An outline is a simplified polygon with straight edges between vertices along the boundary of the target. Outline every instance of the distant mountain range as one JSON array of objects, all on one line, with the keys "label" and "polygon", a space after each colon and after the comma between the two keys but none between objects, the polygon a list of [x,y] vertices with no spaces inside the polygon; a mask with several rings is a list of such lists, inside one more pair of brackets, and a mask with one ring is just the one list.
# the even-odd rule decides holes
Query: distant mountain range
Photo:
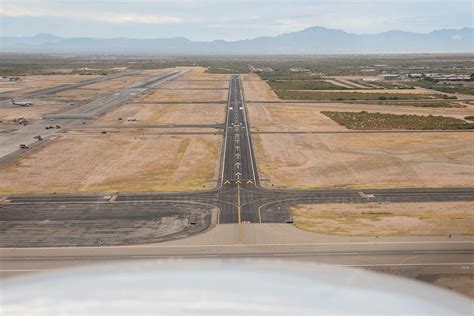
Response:
[{"label": "distant mountain range", "polygon": [[391,31],[378,34],[353,34],[342,31],[315,26],[301,31],[282,34],[274,37],[259,37],[254,39],[235,41],[218,40],[209,42],[190,41],[184,37],[153,39],[111,38],[104,39],[92,38],[64,38],[49,34],[40,34],[29,37],[0,37],[0,51],[5,52],[54,53],[79,54],[133,54],[137,55],[150,54],[288,54],[377,53],[431,53],[474,52],[474,28],[450,29],[437,30],[426,34],[400,31]]}]

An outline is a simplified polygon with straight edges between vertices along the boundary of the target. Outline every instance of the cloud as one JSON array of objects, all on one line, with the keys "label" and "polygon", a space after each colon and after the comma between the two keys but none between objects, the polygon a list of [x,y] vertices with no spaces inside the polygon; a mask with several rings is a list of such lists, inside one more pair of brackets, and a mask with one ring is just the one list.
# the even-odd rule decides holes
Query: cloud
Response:
[{"label": "cloud", "polygon": [[171,24],[180,23],[184,21],[182,18],[174,16],[167,16],[150,14],[134,13],[127,13],[113,12],[103,13],[80,10],[66,10],[55,8],[47,9],[29,5],[28,7],[9,4],[2,4],[0,7],[0,15],[11,17],[58,17],[79,20],[84,20],[95,21],[119,24],[124,23],[157,24]]},{"label": "cloud", "polygon": [[65,36],[111,37],[120,36],[146,38],[183,36],[195,40],[212,40],[219,39],[234,40],[264,36],[272,36],[316,26],[338,29],[353,33],[373,34],[396,29],[405,31],[426,32],[442,28],[457,28],[472,25],[472,0],[283,0],[84,0],[0,0],[0,34],[14,36],[39,33],[53,33]]},{"label": "cloud", "polygon": [[94,20],[107,22],[112,23],[132,23],[153,24],[170,24],[179,23],[183,22],[183,19],[179,17],[169,16],[162,16],[142,14],[121,14],[115,13],[117,14],[109,14],[97,15],[93,17]]}]

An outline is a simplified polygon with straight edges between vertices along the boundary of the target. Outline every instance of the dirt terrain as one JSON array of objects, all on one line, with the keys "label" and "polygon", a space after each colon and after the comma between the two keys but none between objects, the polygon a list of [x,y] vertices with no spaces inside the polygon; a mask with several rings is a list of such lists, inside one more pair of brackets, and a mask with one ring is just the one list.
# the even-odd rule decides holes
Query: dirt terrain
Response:
[{"label": "dirt terrain", "polygon": [[285,131],[334,131],[347,130],[345,127],[341,126],[326,116],[320,113],[320,108],[312,105],[304,105],[294,106],[282,104],[255,104],[252,103],[248,105],[251,129],[255,132],[262,131],[268,132]]},{"label": "dirt terrain", "polygon": [[307,188],[390,188],[413,187],[474,187],[474,144],[471,133],[467,132],[429,133],[365,133],[343,134],[255,134],[254,141],[257,163],[261,178],[266,180],[261,183],[266,187]]},{"label": "dirt terrain", "polygon": [[169,82],[162,86],[164,90],[165,89],[198,89],[196,90],[203,89],[228,89],[228,81],[226,80],[211,79],[205,80],[195,80],[191,79],[187,80],[185,75],[184,77]]},{"label": "dirt terrain", "polygon": [[307,205],[298,205],[292,208],[293,219],[296,226],[302,229],[323,234],[347,235],[352,236],[423,236],[474,235],[474,218],[472,212],[474,208],[474,202],[441,202],[439,203],[375,203]]},{"label": "dirt terrain", "polygon": [[[139,103],[132,103],[120,107],[108,113],[94,122],[94,125],[98,125],[111,124],[115,125],[152,124],[184,124],[209,124],[224,123],[225,109],[224,105],[218,104],[161,104]],[[127,117],[134,117],[137,122],[128,122]]]},{"label": "dirt terrain", "polygon": [[274,92],[267,83],[263,80],[256,74],[247,74],[242,76],[242,84],[244,96],[246,101],[275,101],[279,100],[278,96]]},{"label": "dirt terrain", "polygon": [[158,89],[151,93],[144,95],[139,98],[140,101],[149,102],[197,102],[202,103],[219,101],[221,102],[225,102],[227,98],[227,90],[222,89],[220,90],[184,90]]},{"label": "dirt terrain", "polygon": [[[206,72],[207,69],[203,67],[185,67],[181,68],[187,71],[184,75],[180,77],[180,80],[198,80],[196,81],[202,80],[206,81],[210,80],[223,81],[229,81],[230,77],[230,75],[226,74],[210,74]],[[177,67],[178,69],[181,67]]]},{"label": "dirt terrain", "polygon": [[60,137],[52,143],[31,153],[21,160],[0,169],[0,193],[8,194],[15,193],[78,192],[109,192],[124,191],[128,192],[149,191],[198,190],[215,186],[217,177],[222,136],[150,136],[142,137],[138,135],[75,135],[71,134]]}]

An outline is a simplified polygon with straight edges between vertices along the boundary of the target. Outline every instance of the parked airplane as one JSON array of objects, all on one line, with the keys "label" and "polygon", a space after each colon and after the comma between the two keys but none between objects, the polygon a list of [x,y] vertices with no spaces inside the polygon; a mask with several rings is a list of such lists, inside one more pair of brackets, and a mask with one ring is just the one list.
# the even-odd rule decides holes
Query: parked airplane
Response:
[{"label": "parked airplane", "polygon": [[21,103],[19,103],[14,100],[14,98],[11,98],[11,101],[12,105],[18,105],[22,107],[29,107],[33,106],[33,103],[29,102]]}]

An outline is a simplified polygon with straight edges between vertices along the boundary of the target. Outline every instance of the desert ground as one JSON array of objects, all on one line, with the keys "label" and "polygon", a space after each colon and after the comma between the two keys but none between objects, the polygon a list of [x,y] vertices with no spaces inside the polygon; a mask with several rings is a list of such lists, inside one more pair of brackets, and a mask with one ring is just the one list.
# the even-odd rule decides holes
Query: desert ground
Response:
[{"label": "desert ground", "polygon": [[[132,103],[120,107],[106,114],[94,122],[94,125],[112,124],[117,125],[158,124],[176,125],[209,124],[224,123],[225,111],[224,105],[220,104],[164,104],[142,103]],[[127,117],[134,117],[137,121],[131,122],[127,121]]]},{"label": "desert ground", "polygon": [[472,213],[474,202],[440,202],[436,203],[397,203],[327,204],[297,205],[292,208],[293,219],[296,226],[302,229],[322,234],[328,234],[352,236],[421,236],[474,235],[474,217]]},{"label": "desert ground", "polygon": [[248,106],[251,128],[253,132],[265,132],[318,131],[334,131],[347,130],[345,127],[341,126],[326,116],[320,113],[321,109],[320,107],[309,105],[299,105],[295,106],[284,104],[267,104],[253,103]]},{"label": "desert ground", "polygon": [[469,132],[429,133],[418,133],[391,133],[311,134],[259,134],[254,136],[257,164],[264,186],[270,187],[301,188],[390,188],[413,187],[472,187],[474,183],[474,143]]},{"label": "desert ground", "polygon": [[261,79],[255,74],[247,74],[242,76],[242,85],[245,101],[276,101],[280,99],[278,97],[266,82]]},{"label": "desert ground", "polygon": [[219,157],[222,137],[210,135],[201,136],[171,136],[149,135],[143,137],[138,133],[134,135],[63,135],[47,146],[31,152],[28,156],[5,167],[0,170],[0,190],[1,194],[22,193],[81,192],[118,192],[196,190],[215,186],[219,164]]},{"label": "desert ground", "polygon": [[164,85],[162,89],[193,89],[197,90],[202,89],[228,89],[228,84],[227,80],[220,80],[222,79],[212,77],[207,80],[205,79],[192,79],[192,77],[187,77],[185,74],[184,78],[179,78],[175,80],[169,82]]},{"label": "desert ground", "polygon": [[216,102],[216,101],[224,103],[226,102],[227,94],[227,90],[172,90],[168,89],[168,90],[163,89],[140,97],[140,101],[147,102],[178,102],[196,102],[201,103],[212,102]]}]

